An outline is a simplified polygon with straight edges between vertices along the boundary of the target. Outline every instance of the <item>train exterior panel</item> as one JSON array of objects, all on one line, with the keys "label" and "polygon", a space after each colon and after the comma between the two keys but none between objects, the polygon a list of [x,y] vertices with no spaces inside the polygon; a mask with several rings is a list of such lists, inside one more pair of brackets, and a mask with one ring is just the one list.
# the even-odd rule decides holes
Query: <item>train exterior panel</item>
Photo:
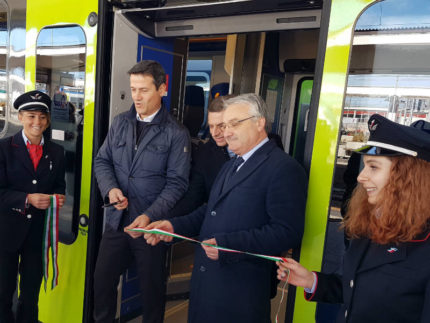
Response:
[{"label": "train exterior panel", "polygon": [[[84,118],[81,185],[79,214],[89,214],[91,178],[93,151],[94,108],[96,76],[95,71],[97,56],[97,26],[90,26],[88,20],[90,13],[98,13],[98,0],[81,1],[75,0],[71,1],[51,0],[44,1],[28,0],[27,5],[26,40],[26,57],[25,68],[26,90],[31,90],[35,88],[36,76],[36,43],[38,35],[43,28],[55,26],[75,25],[79,26],[84,30],[86,39],[86,56]],[[85,276],[92,273],[86,273],[88,226],[79,225],[76,240],[71,244],[59,244],[59,284],[54,290],[45,292],[41,290],[39,306],[39,319],[43,322],[67,322],[74,323],[83,321]]]}]

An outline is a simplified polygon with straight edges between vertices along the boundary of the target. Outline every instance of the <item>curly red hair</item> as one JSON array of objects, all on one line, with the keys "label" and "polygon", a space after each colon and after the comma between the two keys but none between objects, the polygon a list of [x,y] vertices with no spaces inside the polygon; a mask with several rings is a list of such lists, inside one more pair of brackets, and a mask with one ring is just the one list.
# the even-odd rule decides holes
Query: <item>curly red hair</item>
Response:
[{"label": "curly red hair", "polygon": [[389,180],[383,191],[383,198],[375,205],[369,204],[367,193],[360,183],[357,186],[348,205],[348,211],[344,221],[345,232],[351,238],[368,238],[379,244],[398,243],[412,240],[418,235],[429,229],[430,219],[430,163],[421,159],[408,156],[391,157],[392,163]]}]

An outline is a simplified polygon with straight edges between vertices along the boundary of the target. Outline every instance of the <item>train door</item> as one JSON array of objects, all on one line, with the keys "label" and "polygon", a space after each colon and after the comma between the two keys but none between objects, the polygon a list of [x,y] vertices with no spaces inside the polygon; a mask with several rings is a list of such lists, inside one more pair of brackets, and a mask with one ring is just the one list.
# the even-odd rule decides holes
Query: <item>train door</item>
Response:
[{"label": "train door", "polygon": [[93,138],[95,69],[97,41],[97,19],[98,1],[66,1],[55,0],[41,1],[27,0],[26,5],[26,31],[25,90],[38,89],[48,94],[54,99],[51,107],[52,119],[50,134],[51,139],[64,147],[66,154],[66,203],[60,214],[60,240],[58,261],[59,269],[59,285],[53,290],[41,290],[39,306],[39,320],[46,322],[79,322],[83,319],[86,272],[89,211]]}]

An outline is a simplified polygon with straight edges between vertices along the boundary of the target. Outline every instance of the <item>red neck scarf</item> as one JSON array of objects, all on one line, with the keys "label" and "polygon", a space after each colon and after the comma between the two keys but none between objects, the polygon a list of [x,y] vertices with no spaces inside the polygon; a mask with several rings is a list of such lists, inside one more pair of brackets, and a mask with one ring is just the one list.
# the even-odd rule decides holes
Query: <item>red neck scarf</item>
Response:
[{"label": "red neck scarf", "polygon": [[27,140],[27,148],[32,162],[35,170],[36,170],[40,160],[43,154],[43,146],[41,145],[30,144]]}]

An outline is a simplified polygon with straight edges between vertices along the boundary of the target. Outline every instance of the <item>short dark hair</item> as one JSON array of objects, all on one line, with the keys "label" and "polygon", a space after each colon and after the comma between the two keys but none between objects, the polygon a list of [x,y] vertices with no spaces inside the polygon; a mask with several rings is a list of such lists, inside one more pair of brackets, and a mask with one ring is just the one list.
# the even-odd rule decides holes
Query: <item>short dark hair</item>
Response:
[{"label": "short dark hair", "polygon": [[224,102],[229,99],[235,97],[236,95],[231,94],[229,95],[223,96],[219,96],[211,101],[211,102],[208,108],[208,112],[220,112],[224,110],[225,109]]},{"label": "short dark hair", "polygon": [[152,60],[143,60],[134,65],[128,72],[129,75],[136,74],[144,74],[152,76],[154,80],[154,86],[155,84],[157,91],[159,87],[159,86],[166,83],[166,74],[164,69],[161,64],[156,61]]}]

